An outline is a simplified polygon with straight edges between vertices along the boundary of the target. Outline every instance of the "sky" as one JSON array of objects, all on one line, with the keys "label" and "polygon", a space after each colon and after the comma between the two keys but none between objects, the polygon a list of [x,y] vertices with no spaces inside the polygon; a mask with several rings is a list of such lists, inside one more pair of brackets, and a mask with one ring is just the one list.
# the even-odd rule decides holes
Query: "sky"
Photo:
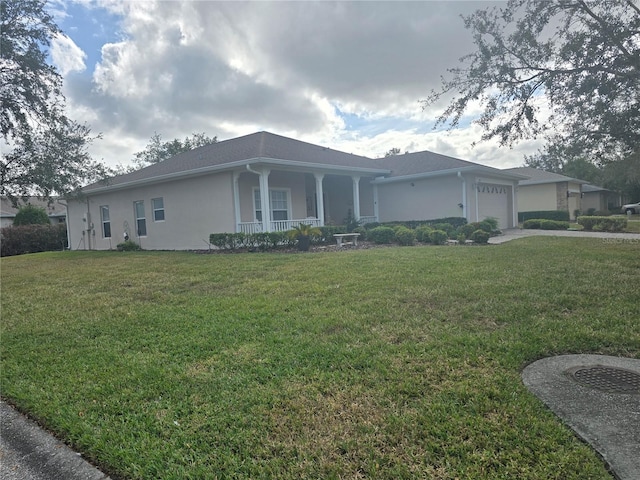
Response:
[{"label": "sky", "polygon": [[465,29],[461,16],[495,4],[482,1],[266,2],[71,0],[49,0],[48,7],[64,34],[53,40],[49,58],[63,76],[68,116],[91,127],[92,133],[102,135],[89,148],[94,158],[111,166],[128,164],[156,132],[166,141],[201,133],[224,140],[263,130],[358,155],[380,157],[393,148],[411,152],[428,150],[498,168],[521,166],[525,156],[535,153],[542,145],[533,139],[508,148],[498,146],[497,142],[479,142],[482,132],[472,121],[480,111],[469,111],[456,129],[448,131],[446,126],[433,127],[446,102],[423,111],[420,101],[439,88],[448,68],[459,66],[459,59],[474,50],[470,32]]}]

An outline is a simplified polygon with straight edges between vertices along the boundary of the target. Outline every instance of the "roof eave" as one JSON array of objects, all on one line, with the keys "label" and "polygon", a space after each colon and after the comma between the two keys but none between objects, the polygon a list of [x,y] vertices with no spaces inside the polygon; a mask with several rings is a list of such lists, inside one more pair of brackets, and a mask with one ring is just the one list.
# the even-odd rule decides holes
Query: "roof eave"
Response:
[{"label": "roof eave", "polygon": [[246,159],[237,161],[178,172],[130,181],[112,185],[107,184],[89,189],[83,189],[83,193],[88,195],[93,194],[121,190],[141,186],[181,179],[228,170],[232,170],[247,165],[253,165],[261,163],[282,166],[289,166],[298,168],[305,168],[309,170],[335,171],[340,172],[367,173],[373,176],[380,175],[386,175],[392,172],[388,170],[374,168],[339,166],[327,164],[312,163],[261,157]]},{"label": "roof eave", "polygon": [[431,172],[423,172],[414,174],[384,178],[377,178],[371,183],[382,184],[403,181],[408,181],[450,175],[459,173],[471,173],[476,172],[508,179],[511,180],[519,180],[529,178],[523,175],[510,173],[506,174],[502,171],[491,167],[487,167],[480,165],[472,165],[468,166],[435,171]]}]

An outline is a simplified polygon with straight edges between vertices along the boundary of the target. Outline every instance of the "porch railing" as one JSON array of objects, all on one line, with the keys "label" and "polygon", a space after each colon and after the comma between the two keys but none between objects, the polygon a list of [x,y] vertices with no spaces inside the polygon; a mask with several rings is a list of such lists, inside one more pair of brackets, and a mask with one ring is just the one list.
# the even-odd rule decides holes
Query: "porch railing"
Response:
[{"label": "porch railing", "polygon": [[[286,231],[291,230],[296,227],[301,223],[303,223],[317,227],[321,226],[319,218],[307,218],[303,219],[285,220],[271,221],[271,231]],[[259,233],[263,231],[263,227],[262,222],[241,222],[238,226],[238,231],[247,234]],[[373,216],[362,216],[359,223],[364,224],[377,222],[377,217]]]},{"label": "porch railing", "polygon": [[[272,221],[271,224],[271,231],[286,231],[291,230],[302,223],[317,227],[321,226],[318,218],[307,218],[305,219],[284,220]],[[262,222],[243,222],[238,225],[239,232],[250,234],[259,233],[263,231],[263,227]]]}]

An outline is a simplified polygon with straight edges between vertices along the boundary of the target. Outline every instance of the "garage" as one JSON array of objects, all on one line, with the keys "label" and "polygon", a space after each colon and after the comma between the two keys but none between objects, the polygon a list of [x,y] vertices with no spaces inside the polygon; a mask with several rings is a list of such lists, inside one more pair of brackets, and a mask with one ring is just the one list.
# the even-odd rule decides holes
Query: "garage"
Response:
[{"label": "garage", "polygon": [[498,221],[499,228],[508,228],[512,226],[510,206],[511,202],[511,186],[497,184],[477,183],[478,216],[480,220],[490,217],[496,218]]}]

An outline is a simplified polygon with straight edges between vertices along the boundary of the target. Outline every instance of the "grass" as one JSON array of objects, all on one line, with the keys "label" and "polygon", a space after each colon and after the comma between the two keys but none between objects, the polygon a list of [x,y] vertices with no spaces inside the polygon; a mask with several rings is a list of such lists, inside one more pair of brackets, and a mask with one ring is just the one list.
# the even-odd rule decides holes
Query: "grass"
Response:
[{"label": "grass", "polygon": [[580,441],[521,384],[520,370],[540,357],[564,353],[598,353],[640,358],[640,258],[637,245],[589,239],[525,238],[495,247],[401,247],[314,254],[253,254],[199,255],[174,252],[75,252],[39,254],[1,259],[2,315],[1,394],[70,443],[114,478],[262,478],[611,479],[598,455]]}]

